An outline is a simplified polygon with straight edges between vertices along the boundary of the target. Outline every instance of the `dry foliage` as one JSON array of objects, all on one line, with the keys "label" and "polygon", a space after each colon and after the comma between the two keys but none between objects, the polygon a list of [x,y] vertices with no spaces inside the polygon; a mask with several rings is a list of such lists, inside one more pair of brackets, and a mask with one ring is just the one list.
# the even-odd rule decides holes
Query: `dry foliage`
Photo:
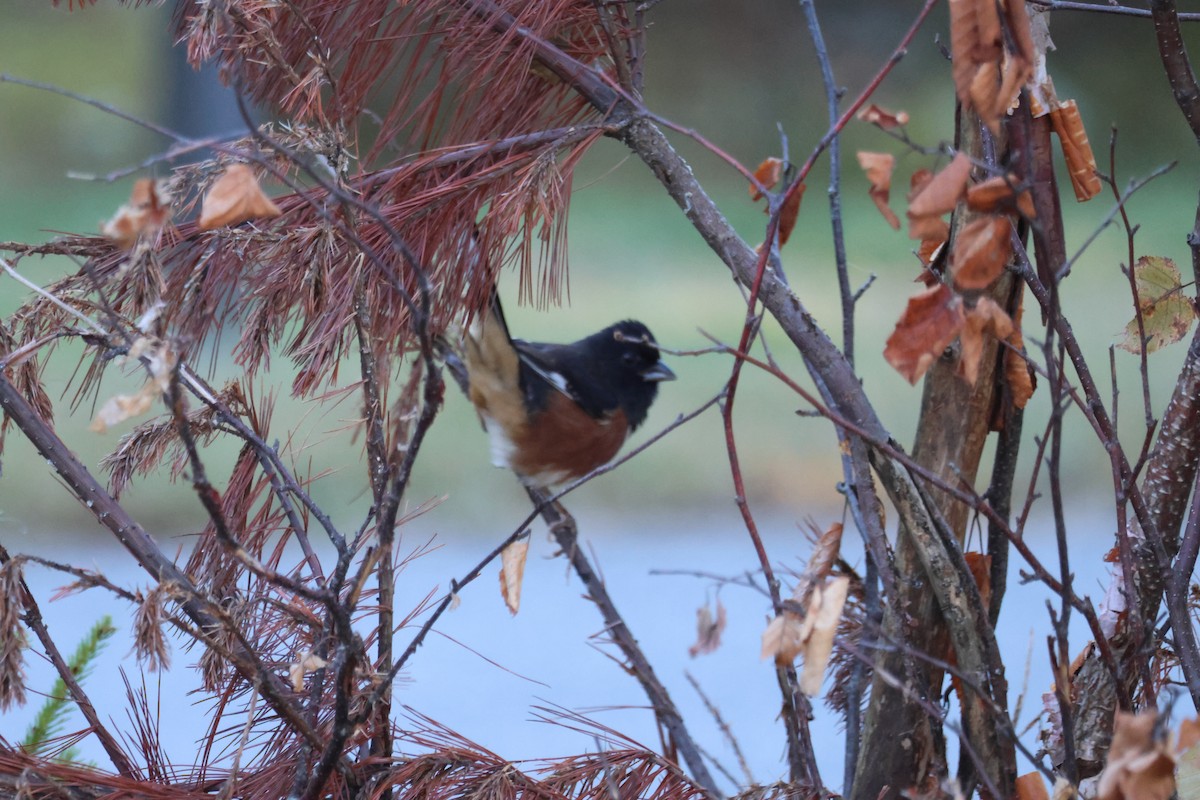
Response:
[{"label": "dry foliage", "polygon": [[1188,333],[1197,316],[1196,306],[1183,292],[1182,277],[1178,266],[1169,258],[1157,256],[1143,256],[1134,264],[1133,271],[1135,279],[1137,314],[1125,327],[1124,336],[1117,346],[1134,354],[1140,354],[1143,349],[1143,333],[1146,353],[1151,353],[1162,347],[1179,341]]},{"label": "dry foliage", "polygon": [[915,384],[950,344],[956,339],[963,327],[965,319],[961,298],[947,286],[940,284],[909,299],[905,310],[887,342],[884,353],[888,362],[911,383]]},{"label": "dry foliage", "polygon": [[861,151],[857,153],[859,165],[863,169],[870,184],[869,193],[874,203],[890,226],[897,231],[900,227],[900,221],[889,205],[892,174],[895,166],[895,158],[892,154]]},{"label": "dry foliage", "polygon": [[[0,325],[1,439],[14,419],[68,487],[152,574],[157,584],[137,592],[75,567],[67,591],[108,590],[134,606],[135,653],[149,671],[169,666],[169,630],[192,646],[212,716],[194,764],[169,763],[148,691],[127,684],[130,735],[103,744],[120,778],[0,749],[0,785],[16,797],[127,795],[152,798],[538,798],[708,800],[719,793],[679,714],[554,503],[535,496],[661,726],[663,755],[575,714],[539,709],[545,719],[595,736],[601,752],[518,766],[424,718],[396,714],[390,687],[441,613],[498,558],[502,601],[517,614],[529,545],[523,524],[460,582],[398,614],[393,589],[406,561],[395,547],[415,458],[444,398],[443,370],[455,371],[455,331],[485,304],[504,268],[517,268],[522,300],[557,301],[565,289],[567,214],[575,165],[601,136],[622,141],[647,165],[749,295],[736,298],[747,320],[733,373],[720,394],[732,478],[771,603],[760,653],[775,662],[787,739],[789,782],[744,788],[745,799],[831,797],[812,757],[809,702],[832,672],[827,702],[844,715],[857,798],[940,795],[946,775],[942,669],[950,669],[965,755],[958,774],[985,796],[1047,797],[1040,775],[1018,777],[1004,671],[1012,665],[992,634],[1011,546],[1067,611],[1084,617],[1095,640],[1067,665],[1067,642],[1051,637],[1058,684],[1044,699],[1043,741],[1053,768],[1074,780],[1094,776],[1099,799],[1163,798],[1197,780],[1196,723],[1186,722],[1176,738],[1153,713],[1117,715],[1112,743],[1105,738],[1115,709],[1156,706],[1156,692],[1180,675],[1200,703],[1200,651],[1187,641],[1198,602],[1190,581],[1200,529],[1183,524],[1199,450],[1197,347],[1192,347],[1171,400],[1129,452],[1116,432],[1115,384],[1111,414],[1057,304],[1067,249],[1048,148],[1050,126],[1059,138],[1078,200],[1096,195],[1102,185],[1077,105],[1056,99],[1024,0],[949,0],[951,69],[962,125],[952,146],[925,147],[909,139],[907,115],[868,102],[935,4],[930,0],[895,53],[830,132],[856,117],[918,153],[954,153],[941,171],[913,171],[906,215],[927,288],[909,299],[883,354],[909,383],[929,376],[920,429],[942,437],[905,451],[876,413],[852,358],[856,294],[841,258],[842,349],[788,283],[776,246],[789,242],[819,145],[804,166],[773,156],[751,171],[697,137],[748,179],[751,202],[764,201],[777,238],[753,252],[662,135],[663,121],[642,103],[648,2],[396,0],[181,0],[177,29],[193,63],[215,62],[228,82],[276,118],[161,180],[140,179],[98,236],[73,235],[14,252],[68,254],[80,269],[44,287]],[[739,465],[732,413],[740,369],[751,364],[780,379],[833,422],[843,448],[839,489],[867,547],[863,577],[841,559],[842,524],[817,532],[808,565],[785,598],[756,527]],[[1082,414],[1110,459],[1119,520],[1113,575],[1099,608],[1037,559],[1023,528],[1044,474],[1056,496],[1063,483],[1058,416],[1041,431],[1024,511],[1013,489],[1022,420],[1037,369],[1050,376],[1051,406]],[[296,466],[294,442],[276,443],[273,393],[253,389],[279,354],[293,362],[293,395],[355,404],[346,432],[363,444],[365,517],[353,532],[340,529],[309,491],[323,473]],[[98,485],[57,436],[41,370],[62,342],[80,342],[85,355],[70,390],[73,407],[95,403],[98,432],[158,409],[162,415],[135,425],[103,463],[111,485]],[[1135,315],[1120,346],[1142,356],[1187,336],[1197,312],[1178,267],[1167,257],[1143,256],[1129,269]],[[157,469],[189,481],[209,518],[178,566],[118,502],[134,480]],[[22,699],[22,645],[39,617],[21,577],[24,561],[0,551],[0,709]],[[755,352],[759,309],[780,324],[809,369],[819,398]],[[896,154],[859,151],[872,200],[893,229],[901,224],[889,204]],[[692,657],[717,650],[729,620],[721,600],[698,609]],[[215,390],[197,372],[233,328],[238,379]],[[1016,435],[999,440],[987,490],[975,479],[989,429]],[[127,393],[97,396],[99,381],[113,363],[126,369]],[[210,475],[204,458],[218,440],[236,443],[223,475]],[[1048,327],[1025,336],[1020,325],[1027,290]],[[970,520],[987,530],[989,553],[963,553]],[[1183,109],[1187,74],[1159,47]],[[1156,34],[1169,35],[1174,10],[1153,3]],[[1069,798],[1076,788],[1060,777],[1052,796]],[[883,509],[900,517],[893,539]]]}]

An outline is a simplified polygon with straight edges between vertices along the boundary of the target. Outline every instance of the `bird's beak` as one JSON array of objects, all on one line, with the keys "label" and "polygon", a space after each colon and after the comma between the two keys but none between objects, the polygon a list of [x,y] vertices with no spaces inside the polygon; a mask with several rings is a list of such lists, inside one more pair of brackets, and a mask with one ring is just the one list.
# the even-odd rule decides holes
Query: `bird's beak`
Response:
[{"label": "bird's beak", "polygon": [[676,379],[676,374],[663,363],[659,362],[641,374],[641,377],[648,382],[655,382],[668,381]]}]

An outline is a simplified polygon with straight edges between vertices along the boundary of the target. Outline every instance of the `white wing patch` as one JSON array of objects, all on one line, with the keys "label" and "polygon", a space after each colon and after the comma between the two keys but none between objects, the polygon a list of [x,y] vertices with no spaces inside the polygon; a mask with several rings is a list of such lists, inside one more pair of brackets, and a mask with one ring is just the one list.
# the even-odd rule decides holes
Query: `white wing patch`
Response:
[{"label": "white wing patch", "polygon": [[534,372],[548,382],[549,384],[569,398],[575,399],[575,395],[566,377],[556,371],[546,369],[521,353],[520,356],[521,362],[527,366]]}]

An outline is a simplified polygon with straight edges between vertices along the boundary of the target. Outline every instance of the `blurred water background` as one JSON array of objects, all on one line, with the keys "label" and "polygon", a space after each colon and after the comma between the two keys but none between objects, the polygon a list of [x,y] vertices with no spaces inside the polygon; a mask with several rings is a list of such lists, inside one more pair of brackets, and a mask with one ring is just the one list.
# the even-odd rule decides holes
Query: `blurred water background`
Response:
[{"label": "blurred water background", "polygon": [[[717,597],[714,582],[699,577],[650,575],[652,567],[736,576],[756,568],[752,550],[735,510],[719,416],[711,411],[613,473],[584,488],[569,502],[619,604],[707,748],[730,762],[719,735],[682,673],[691,670],[741,737],[757,779],[772,780],[784,772],[774,677],[757,652],[770,604],[756,592],[729,586],[719,592],[731,619],[722,650],[713,656],[688,659],[696,607]],[[600,621],[538,530],[526,582],[525,606],[512,620],[502,608],[491,575],[463,592],[463,606],[444,619],[397,689],[399,701],[513,759],[561,754],[596,746],[589,736],[525,721],[539,704],[578,709],[644,706],[634,682],[589,640]],[[526,338],[567,341],[624,316],[644,319],[664,345],[684,351],[707,347],[706,333],[732,342],[741,330],[745,308],[727,273],[642,166],[613,143],[601,141],[586,158],[576,178],[570,229],[570,298],[561,308],[516,307],[514,279],[505,290],[511,327]],[[645,95],[657,112],[700,131],[747,165],[780,153],[780,125],[798,161],[826,129],[825,100],[798,2],[665,1],[653,7]],[[1058,48],[1049,65],[1060,95],[1077,99],[1104,171],[1114,124],[1119,184],[1176,160],[1180,163],[1129,202],[1139,254],[1167,255],[1186,266],[1196,198],[1196,148],[1169,95],[1148,20],[1058,12],[1051,25]],[[0,5],[0,72],[61,86],[193,136],[236,131],[241,125],[230,98],[209,75],[193,76],[171,45],[168,7],[125,8],[109,1],[71,14],[44,1]],[[0,241],[42,241],[61,231],[93,232],[127,196],[133,177],[109,183],[69,176],[123,169],[167,148],[163,138],[81,103],[24,87],[0,83]],[[409,501],[442,501],[404,529],[404,547],[430,550],[402,573],[400,608],[463,573],[525,516],[527,506],[513,478],[487,465],[486,442],[466,401],[453,392],[424,449]],[[841,518],[838,453],[828,424],[794,414],[804,404],[776,381],[749,370],[734,414],[750,500],[777,564],[799,571],[807,557],[806,519],[823,526]],[[888,228],[873,208],[853,156],[855,149],[888,150],[898,155],[896,210],[909,172],[932,161],[857,123],[843,136],[844,197],[851,279],[856,287],[875,276],[859,307],[856,351],[864,382],[899,442],[911,441],[920,394],[882,361],[883,344],[913,287],[916,265],[908,238]],[[20,438],[9,433],[0,481],[0,540],[10,551],[46,554],[98,568],[136,586],[146,582]],[[287,398],[291,375],[282,359],[262,389],[278,393],[277,430],[298,430],[288,454],[311,472],[332,471],[313,486],[315,495],[342,524],[353,527],[364,513],[362,444],[343,431],[358,412],[352,401],[330,406]],[[1133,313],[1124,279],[1125,235],[1110,226],[1081,254],[1062,298],[1101,382],[1108,381],[1108,349]],[[1077,414],[1070,414],[1064,459],[1074,563],[1088,592],[1097,596],[1114,525],[1106,456]],[[930,146],[953,136],[953,101],[948,65],[938,48],[947,27],[940,7],[876,97],[879,103],[911,113],[910,136]],[[921,3],[908,1],[818,3],[838,82],[854,96],[887,56]],[[822,162],[811,178],[797,229],[783,263],[801,299],[830,331],[841,330]],[[44,605],[52,630],[71,643],[105,610],[123,627],[90,683],[108,716],[124,721],[118,662],[131,669],[126,609],[95,593]],[[173,553],[204,521],[190,487],[155,477],[126,494],[129,509]],[[1011,590],[1002,641],[1011,669],[1019,671],[1034,628],[1030,706],[1047,686],[1044,591],[1034,586]],[[92,398],[70,415],[76,350],[62,349],[47,371],[61,434],[92,469],[128,426],[102,437],[88,432]],[[670,360],[681,380],[665,387],[645,429],[654,432],[715,394],[728,376],[729,360],[712,355]],[[760,240],[764,218],[734,171],[680,136],[676,143],[748,240]],[[188,763],[205,714],[176,691],[194,681],[180,650],[160,694],[175,757]],[[1117,352],[1121,434],[1135,453],[1145,433],[1134,357]],[[1112,210],[1104,195],[1083,206],[1064,198],[1070,247],[1079,247]],[[818,751],[826,781],[839,786],[841,737],[836,721],[818,707]],[[657,745],[648,711],[595,711],[598,721]],[[1151,395],[1160,409],[1183,354],[1178,346],[1151,358]],[[68,260],[22,260],[21,272],[43,285],[75,268]],[[1027,533],[1047,562],[1053,560],[1047,510],[1037,507]],[[765,334],[782,366],[798,378],[804,369],[769,322]],[[26,297],[25,289],[0,276],[0,313],[7,314]],[[28,708],[0,718],[0,737],[18,738],[28,718]],[[31,581],[42,600],[65,579],[31,569]],[[137,387],[113,370],[100,395]],[[217,475],[233,451],[219,446],[205,454]],[[215,381],[233,373],[224,352],[211,365]],[[1044,391],[1032,401],[1026,420],[1045,419]],[[50,671],[35,663],[30,686],[48,687]],[[1033,447],[1027,443],[1019,475],[1029,476]]]}]

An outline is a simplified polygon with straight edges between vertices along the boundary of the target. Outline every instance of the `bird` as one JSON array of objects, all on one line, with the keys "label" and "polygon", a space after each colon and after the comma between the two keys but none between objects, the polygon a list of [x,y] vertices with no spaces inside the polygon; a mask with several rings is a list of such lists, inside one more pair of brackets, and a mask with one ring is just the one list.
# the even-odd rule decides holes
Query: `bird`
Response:
[{"label": "bird", "polygon": [[488,305],[468,328],[464,337],[463,357],[468,394],[489,437],[492,464],[512,470],[528,489],[548,491],[577,479],[610,462],[633,431],[643,423],[662,383],[677,377],[662,361],[654,337],[644,323],[626,319],[571,344],[532,342],[511,338],[497,294],[493,293]]}]

